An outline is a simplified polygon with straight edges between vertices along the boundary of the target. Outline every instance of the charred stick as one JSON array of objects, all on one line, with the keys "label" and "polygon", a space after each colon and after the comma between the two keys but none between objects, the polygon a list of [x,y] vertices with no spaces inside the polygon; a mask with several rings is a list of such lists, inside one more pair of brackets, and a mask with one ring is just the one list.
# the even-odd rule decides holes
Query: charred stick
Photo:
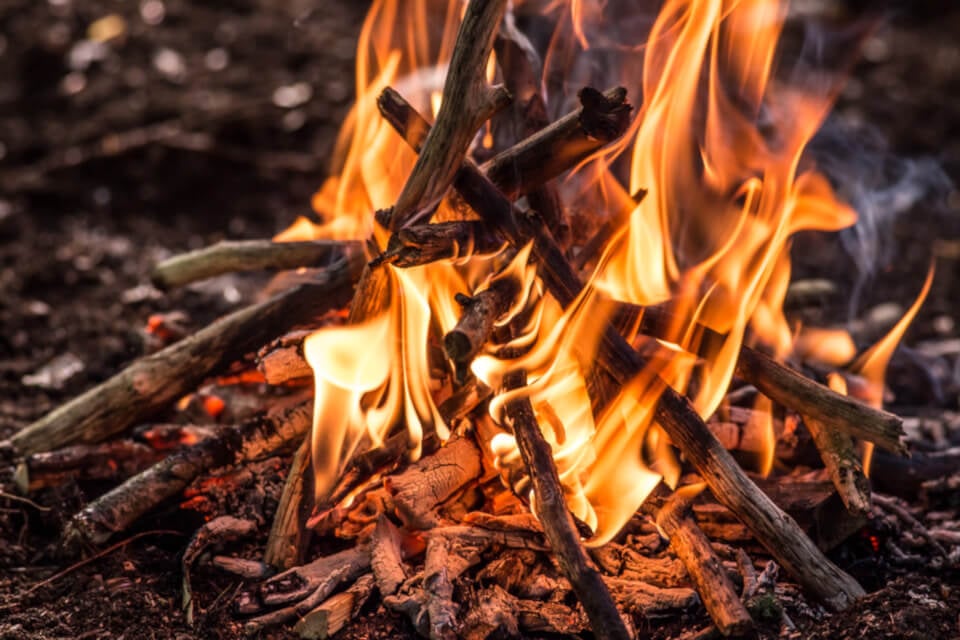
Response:
[{"label": "charred stick", "polygon": [[471,296],[458,295],[457,299],[462,309],[461,317],[453,329],[445,335],[443,341],[446,354],[457,366],[457,377],[461,381],[466,377],[465,370],[489,339],[494,327],[495,321],[507,311],[520,290],[520,284],[511,278],[497,278],[487,288]]},{"label": "charred stick", "polygon": [[288,569],[302,562],[304,553],[308,545],[309,531],[305,526],[307,512],[312,505],[310,438],[306,436],[294,455],[274,517],[264,553],[264,561],[268,564],[282,570]]},{"label": "charred stick", "polygon": [[656,523],[670,541],[670,548],[684,564],[710,616],[720,633],[725,636],[736,636],[746,634],[753,626],[753,622],[739,595],[707,538],[689,513],[693,496],[689,487],[677,491],[665,501],[655,513]]},{"label": "charred stick", "polygon": [[350,293],[350,285],[358,267],[344,260],[323,273],[321,281],[296,287],[267,301],[247,307],[222,318],[199,332],[147,357],[135,361],[120,373],[65,404],[12,436],[10,442],[17,453],[28,454],[55,449],[69,444],[98,442],[148,418],[200,384],[205,378],[298,324],[307,323],[329,308],[344,305]]},{"label": "charred stick", "polygon": [[[610,639],[630,637],[619,611],[600,574],[587,555],[572,517],[567,508],[551,448],[543,436],[528,397],[508,402],[506,414],[531,480],[534,494],[534,509],[543,526],[546,536],[564,574],[568,578],[590,621],[591,627],[598,638]],[[522,386],[525,374],[511,375],[510,386]]]},{"label": "charred stick", "polygon": [[815,419],[807,418],[805,422],[827,470],[840,497],[849,512],[854,515],[864,517],[869,515],[872,507],[870,480],[866,477],[859,455],[850,436],[846,433],[834,429],[832,425],[823,423]]},{"label": "charred stick", "polygon": [[140,472],[162,458],[166,454],[146,444],[125,439],[93,445],[75,445],[52,451],[30,455],[17,467],[14,479],[22,493],[32,492],[41,488],[60,485],[68,478],[76,480],[106,480],[121,479]]},{"label": "charred stick", "polygon": [[72,541],[85,541],[100,545],[113,535],[126,529],[140,517],[166,500],[178,494],[200,475],[209,470],[267,457],[292,448],[304,438],[312,422],[312,398],[272,409],[262,417],[248,422],[239,427],[225,429],[221,434],[207,439],[196,445],[173,454],[91,502],[70,521],[66,537]]},{"label": "charred stick", "polygon": [[431,224],[423,224],[406,227],[393,234],[384,253],[374,258],[370,265],[391,264],[400,268],[419,266],[440,260],[464,257],[474,254],[487,254],[496,252],[503,247],[503,240],[489,230],[481,221],[454,221]]},{"label": "charred stick", "polygon": [[324,267],[349,255],[361,252],[362,248],[359,242],[350,242],[325,240],[290,242],[276,242],[268,240],[248,240],[244,241],[224,241],[202,249],[175,256],[156,265],[151,276],[152,284],[161,289],[169,289],[227,273],[262,270],[284,270],[305,267]]},{"label": "charred stick", "polygon": [[303,341],[312,331],[296,331],[278,338],[261,349],[257,355],[257,368],[262,373],[267,384],[274,385],[281,385],[296,380],[313,380],[313,371],[307,362],[303,352]]},{"label": "charred stick", "polygon": [[402,552],[399,532],[386,515],[382,514],[378,520],[371,537],[371,565],[378,589],[383,597],[393,595],[407,579],[402,560]]},{"label": "charred stick", "polygon": [[[696,466],[716,497],[742,519],[771,554],[809,590],[834,609],[842,609],[864,594],[862,587],[830,561],[809,539],[795,522],[760,491],[717,440],[687,400],[664,383],[663,391],[656,410],[656,418],[672,441]],[[542,277],[548,289],[563,307],[569,306],[584,287],[558,247],[544,231],[522,216],[518,220],[510,203],[480,171],[467,162],[460,172],[456,185],[467,203],[516,246],[522,246],[526,237],[534,237],[534,254],[540,264]],[[621,385],[626,385],[644,366],[642,359],[609,323],[604,330],[597,359],[606,371]]]}]

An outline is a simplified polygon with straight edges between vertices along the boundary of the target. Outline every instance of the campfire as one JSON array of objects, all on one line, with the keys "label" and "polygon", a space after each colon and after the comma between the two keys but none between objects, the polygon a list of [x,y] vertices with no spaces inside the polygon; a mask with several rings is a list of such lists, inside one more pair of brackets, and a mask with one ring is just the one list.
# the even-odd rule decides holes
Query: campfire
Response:
[{"label": "campfire", "polygon": [[[637,638],[649,622],[703,609],[722,636],[748,635],[762,625],[791,626],[778,601],[778,579],[831,611],[845,610],[866,592],[825,554],[865,525],[874,501],[868,476],[874,447],[905,456],[902,420],[883,410],[886,364],[931,287],[933,271],[917,287],[916,300],[880,341],[862,350],[844,329],[801,325],[784,312],[791,277],[791,241],[802,232],[838,232],[858,219],[806,153],[843,81],[822,68],[777,73],[778,41],[788,13],[780,0],[664,2],[656,12],[595,2],[377,0],[369,11],[357,48],[357,101],[343,127],[329,176],[314,197],[315,220],[302,219],[272,240],[221,243],[157,265],[155,286],[167,289],[232,271],[281,270],[264,299],[184,338],[174,318],[156,317],[148,327],[159,349],[11,437],[23,490],[30,491],[74,475],[123,480],[73,517],[63,535],[68,548],[105,544],[166,500],[203,510],[206,496],[230,491],[282,455],[293,456],[261,559],[214,555],[212,565],[246,580],[235,600],[235,620],[249,634],[288,624],[304,637],[327,637],[374,603],[409,619],[419,634],[433,639],[592,633],[597,638]],[[208,505],[208,519],[184,553],[184,607],[190,620],[200,606],[190,587],[192,567],[213,543],[252,536],[259,525]],[[234,412],[231,426],[149,423],[158,413],[177,403],[206,415]],[[818,453],[823,469],[795,474],[800,450]]]}]

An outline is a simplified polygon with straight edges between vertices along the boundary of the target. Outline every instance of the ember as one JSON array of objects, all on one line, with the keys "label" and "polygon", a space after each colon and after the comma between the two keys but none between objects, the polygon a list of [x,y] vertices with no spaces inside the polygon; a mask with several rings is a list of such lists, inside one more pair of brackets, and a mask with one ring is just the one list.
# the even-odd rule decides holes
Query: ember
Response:
[{"label": "ember", "polygon": [[[209,545],[252,537],[260,523],[229,516],[230,493],[274,473],[279,456],[293,456],[261,560],[216,556],[214,565],[247,581],[235,599],[235,618],[247,634],[287,624],[303,637],[328,637],[375,604],[407,619],[418,634],[432,639],[592,633],[599,638],[643,637],[649,621],[700,608],[723,637],[796,628],[781,604],[792,588],[831,611],[844,611],[867,594],[859,582],[825,554],[853,535],[879,554],[882,538],[864,525],[881,511],[924,540],[942,565],[957,566],[960,538],[948,525],[930,531],[892,498],[873,495],[869,475],[875,446],[890,460],[907,453],[902,419],[884,410],[885,376],[894,351],[932,288],[933,266],[911,305],[880,340],[863,348],[848,331],[787,319],[792,243],[801,232],[835,233],[858,221],[806,151],[842,86],[842,77],[822,70],[777,74],[778,43],[789,13],[780,0],[667,0],[649,20],[635,7],[575,0],[545,3],[498,0],[376,0],[367,15],[357,48],[356,102],[340,134],[329,177],[312,199],[319,221],[302,219],[270,241],[228,242],[165,261],[154,273],[155,284],[168,289],[221,274],[254,269],[295,270],[270,285],[277,294],[187,337],[176,314],[150,316],[151,355],[12,436],[21,490],[34,490],[73,478],[125,480],[75,514],[63,534],[68,549],[104,543],[162,503],[175,498],[206,520],[183,556],[184,609],[191,624],[200,610],[191,575]],[[173,405],[190,424],[141,427],[136,440],[103,441]]]}]

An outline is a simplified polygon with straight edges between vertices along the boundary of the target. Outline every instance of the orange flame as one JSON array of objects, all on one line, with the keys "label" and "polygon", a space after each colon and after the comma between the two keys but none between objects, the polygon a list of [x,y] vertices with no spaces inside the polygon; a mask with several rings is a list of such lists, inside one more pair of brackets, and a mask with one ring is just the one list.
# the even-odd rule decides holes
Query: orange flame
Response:
[{"label": "orange flame", "polygon": [[[652,416],[666,384],[687,395],[703,418],[713,413],[726,395],[741,346],[757,343],[782,358],[794,352],[832,363],[853,358],[850,340],[830,333],[831,349],[814,347],[826,335],[807,328],[795,339],[781,310],[790,278],[790,239],[800,230],[837,231],[855,222],[855,212],[837,200],[825,178],[802,162],[803,151],[829,109],[836,87],[809,92],[776,81],[771,71],[786,12],[781,0],[666,0],[646,39],[624,40],[610,5],[588,0],[551,0],[542,10],[556,25],[543,59],[543,88],[560,69],[572,84],[597,67],[587,57],[603,49],[605,78],[588,78],[593,84],[622,84],[643,97],[642,109],[624,137],[570,172],[560,185],[572,207],[623,222],[608,242],[582,294],[566,310],[542,288],[525,248],[507,265],[507,255],[477,256],[389,273],[393,304],[385,314],[358,325],[320,329],[306,340],[305,354],[317,377],[313,453],[317,495],[328,493],[349,457],[365,439],[375,447],[392,427],[402,422],[410,435],[410,453],[416,457],[425,428],[448,436],[431,396],[428,337],[448,332],[459,319],[453,296],[478,290],[500,269],[523,282],[523,293],[500,324],[518,316],[526,319],[508,346],[524,355],[507,358],[489,349],[471,363],[474,374],[497,391],[489,415],[500,425],[504,404],[517,397],[529,397],[554,455],[572,512],[595,530],[592,545],[611,539],[660,481],[675,487],[681,472],[668,440]],[[464,3],[453,0],[375,0],[362,29],[357,52],[356,103],[341,132],[332,161],[333,172],[312,200],[321,222],[302,220],[277,238],[373,238],[384,247],[386,232],[373,223],[372,211],[394,203],[416,158],[380,118],[374,100],[383,88],[392,84],[421,114],[435,114]],[[629,336],[642,346],[648,365],[595,416],[587,374],[593,365],[602,328],[612,316],[615,300],[641,306],[663,304],[672,320],[660,340]],[[766,474],[772,468],[774,436],[770,405],[761,401],[755,413],[768,440],[761,467]],[[518,454],[507,429],[488,442],[491,457],[506,464]],[[514,369],[526,372],[527,387],[503,392],[502,381]],[[457,217],[445,203],[434,217],[439,220]],[[489,147],[495,141],[488,127],[476,143]],[[571,97],[562,92],[548,101],[563,105]],[[639,203],[630,194],[649,192]],[[497,72],[492,60],[488,80]]]}]

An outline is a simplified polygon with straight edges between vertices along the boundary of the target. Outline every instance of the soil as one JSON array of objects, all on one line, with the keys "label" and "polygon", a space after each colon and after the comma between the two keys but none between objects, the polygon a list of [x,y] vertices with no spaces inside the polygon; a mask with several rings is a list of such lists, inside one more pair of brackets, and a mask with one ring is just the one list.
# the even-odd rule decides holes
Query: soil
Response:
[{"label": "soil", "polygon": [[[187,326],[196,328],[253,297],[264,279],[229,277],[165,294],[148,286],[150,269],[159,259],[226,238],[268,237],[308,211],[310,197],[325,173],[325,163],[351,99],[355,42],[368,2],[326,2],[308,14],[308,2],[145,0],[137,4],[115,0],[5,0],[0,13],[0,440],[111,374],[142,353],[152,337],[143,330],[152,314],[185,312]],[[71,483],[32,494],[29,503],[14,495],[8,469],[0,479],[0,638],[239,638],[229,605],[240,584],[211,570],[197,570],[193,587],[203,607],[194,625],[188,625],[180,608],[181,554],[203,516],[173,506],[149,517],[116,546],[78,556],[63,553],[57,542],[65,520],[106,488],[102,483]],[[960,180],[960,49],[960,10],[907,12],[901,5],[873,34],[836,111],[848,121],[872,126],[888,143],[876,156],[931,156],[954,182]],[[893,562],[886,549],[856,538],[837,550],[835,559],[870,587],[872,594],[845,613],[832,616],[798,598],[788,612],[802,638],[960,638],[960,575],[924,562]],[[954,339],[960,332],[960,218],[955,210],[923,201],[886,226],[897,244],[862,291],[857,318],[869,318],[883,301],[907,305],[917,291],[934,252],[939,273],[931,297],[905,343]],[[952,373],[905,349],[890,385],[900,401],[893,409],[934,418],[957,410],[960,366]],[[371,606],[340,638],[414,637],[409,622]],[[266,494],[252,516],[268,522],[283,466],[259,469]],[[123,31],[108,46],[93,51],[77,45],[97,20],[99,27]],[[703,618],[649,629],[657,638],[677,637],[707,623]],[[225,548],[225,552],[252,558],[265,533]],[[933,165],[920,164],[922,183],[938,183]],[[824,301],[821,314],[839,313],[845,299]],[[821,275],[811,260],[800,275]],[[262,637],[295,637],[279,628]],[[883,530],[878,516],[866,537]]]}]

